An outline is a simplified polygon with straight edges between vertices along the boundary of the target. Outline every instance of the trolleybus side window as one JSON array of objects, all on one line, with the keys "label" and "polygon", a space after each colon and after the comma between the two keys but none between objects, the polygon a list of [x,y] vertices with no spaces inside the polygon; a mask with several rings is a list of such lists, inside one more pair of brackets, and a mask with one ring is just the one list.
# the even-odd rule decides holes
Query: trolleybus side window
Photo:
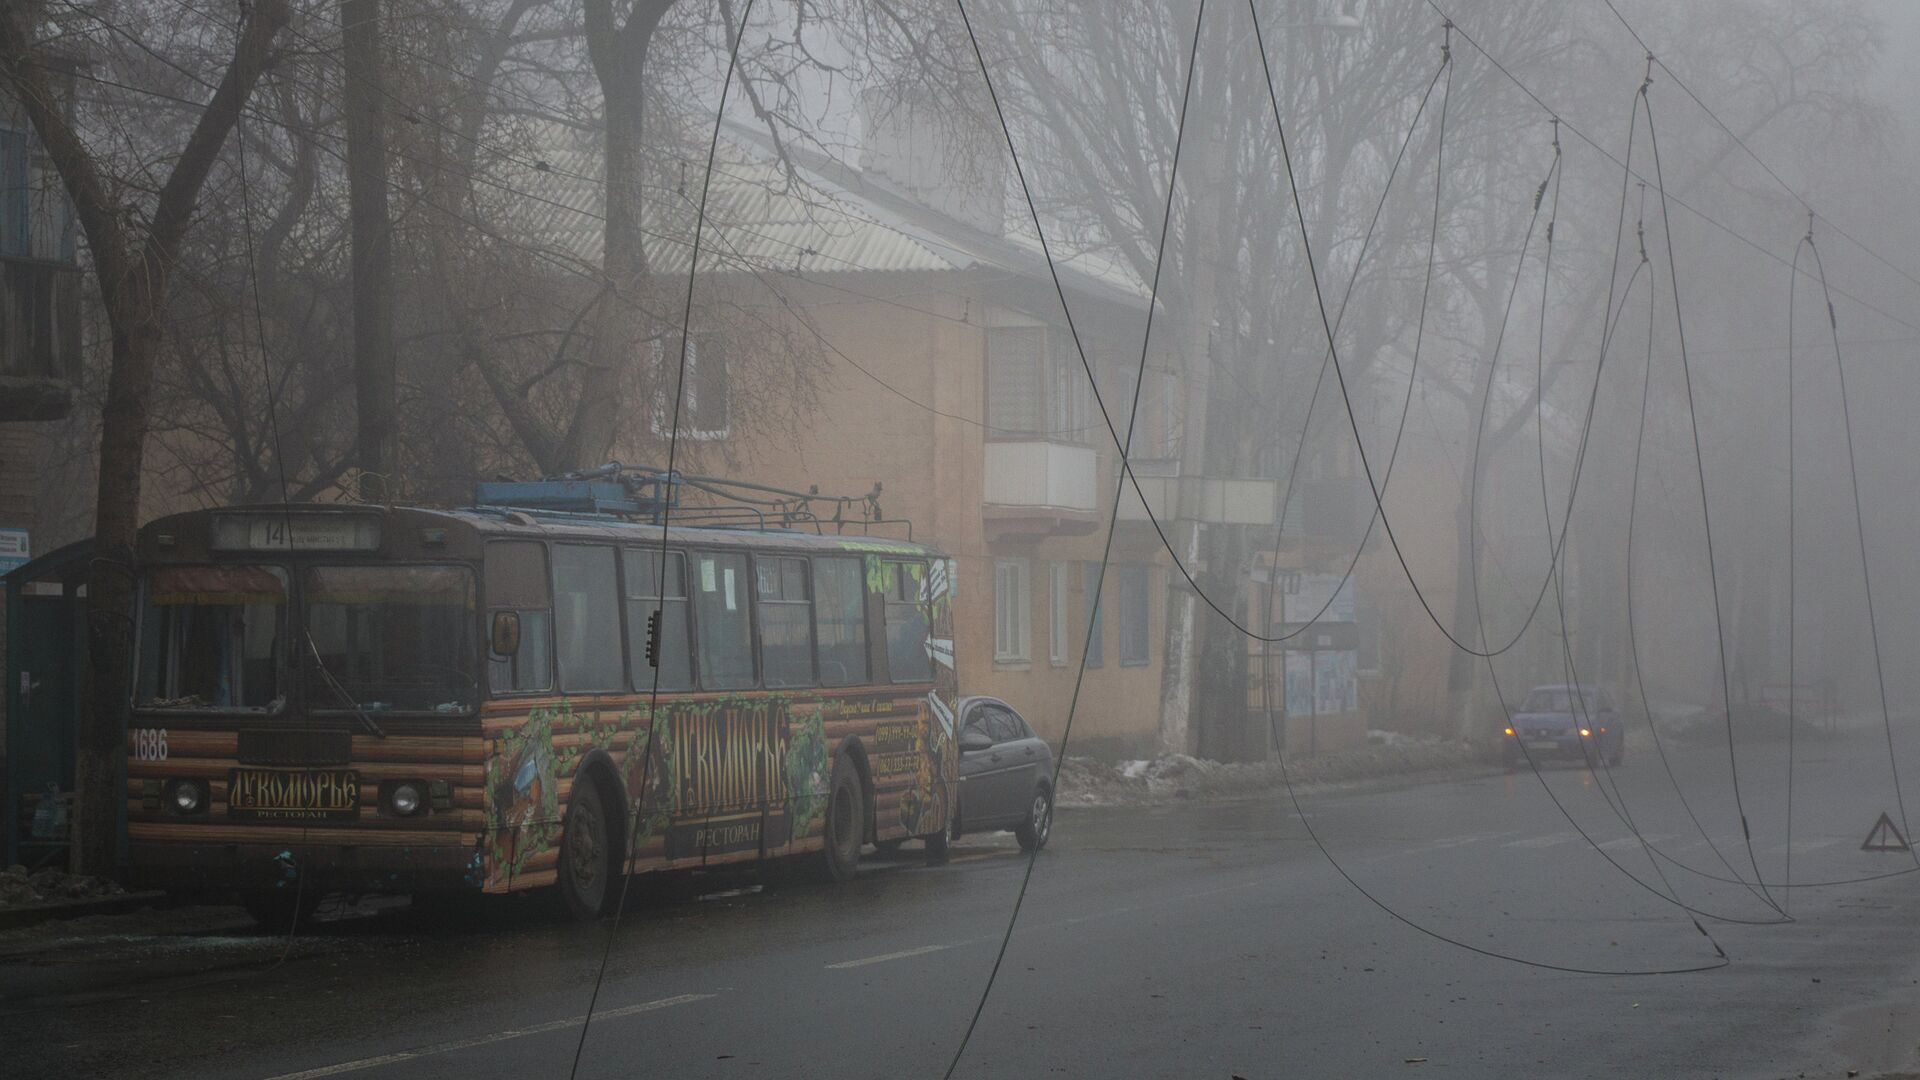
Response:
[{"label": "trolleybus side window", "polygon": [[478,685],[473,673],[472,633],[475,610],[472,573],[467,567],[448,565],[342,565],[310,567],[302,576],[307,640],[297,648],[308,677],[305,685],[308,703],[316,710],[386,709],[461,712],[478,702]]},{"label": "trolleybus side window", "polygon": [[644,691],[654,688],[654,673],[645,656],[647,618],[657,607],[661,612],[658,687],[663,690],[684,690],[693,688],[685,565],[683,552],[667,552],[663,597],[659,595],[662,587],[659,550],[623,548],[627,643],[633,688]]},{"label": "trolleybus side window", "polygon": [[920,591],[925,572],[925,563],[890,561],[885,563],[887,583],[885,613],[889,674],[892,682],[922,682],[932,679],[931,661],[926,648],[928,629],[927,613],[920,599]]},{"label": "trolleybus side window", "polygon": [[704,689],[737,689],[753,687],[755,678],[746,555],[733,553],[699,552],[693,556],[695,567],[694,583],[699,679]]},{"label": "trolleybus side window", "polygon": [[[486,546],[484,579],[489,616],[489,684],[494,691],[546,690],[552,686],[551,604],[545,547],[538,541],[493,541]],[[509,621],[512,625],[511,641],[504,641],[501,631]],[[502,652],[503,643],[513,647]]]},{"label": "trolleybus side window", "polygon": [[136,703],[144,708],[270,708],[279,701],[287,580],[284,569],[256,565],[158,566],[148,573],[145,584]]},{"label": "trolleybus side window", "polygon": [[553,631],[555,650],[560,660],[560,689],[577,694],[607,693],[627,689],[626,661],[620,639],[620,596],[613,568],[613,548],[580,544],[554,544],[553,549]]},{"label": "trolleybus side window", "polygon": [[800,557],[760,555],[754,559],[756,579],[756,610],[758,614],[764,683],[768,688],[815,686],[808,580],[808,560]]},{"label": "trolleybus side window", "polygon": [[824,686],[848,686],[865,684],[868,680],[869,662],[866,617],[866,583],[862,560],[857,557],[827,557],[814,559],[814,615],[820,679]]}]

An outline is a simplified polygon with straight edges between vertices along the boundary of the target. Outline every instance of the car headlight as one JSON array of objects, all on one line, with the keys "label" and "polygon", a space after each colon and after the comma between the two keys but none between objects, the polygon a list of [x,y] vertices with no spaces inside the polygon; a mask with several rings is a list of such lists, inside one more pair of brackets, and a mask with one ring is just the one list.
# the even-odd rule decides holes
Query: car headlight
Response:
[{"label": "car headlight", "polygon": [[1582,737],[1591,737],[1591,731],[1587,728],[1583,727],[1579,729],[1579,735]]},{"label": "car headlight", "polygon": [[175,781],[171,788],[170,801],[175,812],[184,815],[198,814],[205,809],[208,801],[205,785],[202,781],[188,779]]},{"label": "car headlight", "polygon": [[389,807],[396,816],[407,817],[417,814],[422,809],[423,793],[421,786],[415,781],[402,781],[391,788],[388,800]]}]

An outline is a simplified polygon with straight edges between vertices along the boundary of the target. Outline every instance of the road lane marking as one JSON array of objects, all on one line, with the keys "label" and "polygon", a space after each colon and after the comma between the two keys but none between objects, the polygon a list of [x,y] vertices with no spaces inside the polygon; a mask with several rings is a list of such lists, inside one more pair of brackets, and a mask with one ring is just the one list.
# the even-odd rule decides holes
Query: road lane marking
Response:
[{"label": "road lane marking", "polygon": [[[586,1016],[580,1015],[564,1019],[457,1040],[275,1076],[267,1080],[311,1080],[379,1067],[579,1026],[586,1022]],[[681,995],[595,1012],[593,1019],[600,1022],[709,999],[717,995],[706,993]]]},{"label": "road lane marking", "polygon": [[901,959],[909,958],[952,948],[950,944],[934,944],[910,949],[853,960],[827,964],[825,968],[833,970],[849,969]]},{"label": "road lane marking", "polygon": [[1645,845],[1663,845],[1672,840],[1679,839],[1678,835],[1658,834],[1642,834],[1641,837],[1627,836],[1601,842],[1596,845],[1600,849],[1611,852],[1641,849]]},{"label": "road lane marking", "polygon": [[1578,834],[1569,832],[1556,833],[1505,843],[1502,847],[1517,849],[1543,849],[1579,839]]}]

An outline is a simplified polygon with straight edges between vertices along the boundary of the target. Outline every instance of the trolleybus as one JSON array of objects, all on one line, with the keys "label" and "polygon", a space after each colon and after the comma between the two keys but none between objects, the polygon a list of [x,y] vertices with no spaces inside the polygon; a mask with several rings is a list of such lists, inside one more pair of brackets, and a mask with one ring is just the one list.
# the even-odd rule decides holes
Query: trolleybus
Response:
[{"label": "trolleybus", "polygon": [[292,917],[297,897],[464,889],[498,893],[555,886],[576,918],[610,912],[624,874],[807,854],[833,879],[851,876],[864,844],[923,838],[931,860],[944,857],[957,775],[951,560],[920,545],[785,514],[673,511],[687,525],[657,523],[673,494],[656,476],[646,499],[628,477],[482,485],[476,507],[453,510],[326,505],[232,507],[173,515],[145,526],[137,549],[140,601],[128,742],[128,848],[132,878],[151,887],[237,891],[262,921]]}]

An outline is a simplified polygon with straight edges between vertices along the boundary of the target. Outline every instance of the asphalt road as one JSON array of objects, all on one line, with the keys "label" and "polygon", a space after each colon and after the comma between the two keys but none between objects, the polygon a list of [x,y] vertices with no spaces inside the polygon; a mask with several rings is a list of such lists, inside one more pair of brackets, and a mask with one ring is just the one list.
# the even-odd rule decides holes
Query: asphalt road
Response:
[{"label": "asphalt road", "polygon": [[[1788,890],[1784,744],[1741,747],[1740,797],[1754,841],[1748,856],[1725,747],[1674,750],[1671,764],[1705,833],[1695,828],[1659,761],[1636,745],[1627,766],[1604,777],[1564,768],[1409,788],[1307,796],[1308,821],[1356,883],[1419,927],[1469,946],[1550,965],[1628,972],[1719,966],[1682,975],[1569,974],[1480,955],[1394,920],[1331,868],[1287,800],[1061,812],[1050,848],[1039,857],[1011,946],[956,1076],[1346,1077],[1443,1072],[1450,1076],[1837,1077],[1909,1068],[1920,1055],[1920,874]],[[452,911],[397,913],[324,925],[291,943],[227,925],[212,912],[198,928],[106,920],[0,935],[0,1067],[9,1076],[349,1077],[370,1079],[565,1075],[609,932],[557,925],[534,904],[510,900]],[[915,851],[868,867],[846,887],[736,875],[652,882],[632,902],[613,942],[580,1077],[938,1077],[947,1067],[988,978],[1026,863],[1007,837],[969,839],[946,868],[923,868]],[[1796,747],[1791,876],[1797,886],[1914,868],[1912,855],[1858,850],[1880,811],[1896,809],[1883,735],[1867,732]],[[1753,875],[1756,862],[1794,922],[1783,922],[1759,889],[1709,878]]]}]

